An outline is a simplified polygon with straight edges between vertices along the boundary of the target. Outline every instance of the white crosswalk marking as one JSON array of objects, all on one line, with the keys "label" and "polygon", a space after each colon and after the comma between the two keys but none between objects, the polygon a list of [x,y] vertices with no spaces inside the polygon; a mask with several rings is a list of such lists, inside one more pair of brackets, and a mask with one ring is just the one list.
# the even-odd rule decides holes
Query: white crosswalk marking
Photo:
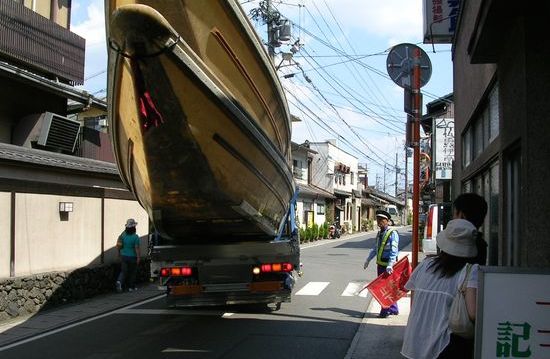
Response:
[{"label": "white crosswalk marking", "polygon": [[310,296],[318,295],[328,286],[330,282],[309,282],[309,283],[305,285],[302,289],[295,293],[295,295],[312,295]]},{"label": "white crosswalk marking", "polygon": [[352,296],[356,295],[358,291],[362,288],[362,283],[358,282],[350,282],[346,287],[342,293],[341,296]]}]

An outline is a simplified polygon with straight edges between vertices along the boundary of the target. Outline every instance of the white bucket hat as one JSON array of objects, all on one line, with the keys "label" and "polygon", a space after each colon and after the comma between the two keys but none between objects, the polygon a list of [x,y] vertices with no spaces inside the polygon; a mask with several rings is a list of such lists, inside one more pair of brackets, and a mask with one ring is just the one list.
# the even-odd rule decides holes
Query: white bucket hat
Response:
[{"label": "white bucket hat", "polygon": [[436,239],[437,245],[440,249],[448,254],[458,257],[464,257],[468,258],[477,256],[476,238],[477,236],[477,229],[472,223],[464,219],[455,219],[448,222],[447,227],[442,231],[438,233]]},{"label": "white bucket hat", "polygon": [[138,223],[132,218],[131,218],[127,220],[125,227],[128,228],[135,227]]}]

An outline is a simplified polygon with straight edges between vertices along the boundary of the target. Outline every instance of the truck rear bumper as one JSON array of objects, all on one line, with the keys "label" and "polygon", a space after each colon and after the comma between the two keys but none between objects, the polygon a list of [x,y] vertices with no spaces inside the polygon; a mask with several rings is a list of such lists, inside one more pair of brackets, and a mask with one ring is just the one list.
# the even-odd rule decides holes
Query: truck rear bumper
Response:
[{"label": "truck rear bumper", "polygon": [[238,291],[232,292],[211,292],[213,293],[204,292],[197,294],[189,294],[179,295],[168,293],[166,297],[166,302],[168,306],[177,307],[206,306],[228,305],[241,304],[275,303],[290,302],[291,300],[291,290],[284,289],[275,293],[271,292],[242,292]]}]

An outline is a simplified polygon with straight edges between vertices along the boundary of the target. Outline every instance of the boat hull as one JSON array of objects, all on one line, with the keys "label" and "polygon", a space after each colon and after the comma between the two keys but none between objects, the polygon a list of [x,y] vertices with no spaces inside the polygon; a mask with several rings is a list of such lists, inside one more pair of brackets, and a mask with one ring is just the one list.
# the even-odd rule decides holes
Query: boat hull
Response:
[{"label": "boat hull", "polygon": [[239,8],[234,1],[146,1],[136,4],[132,1],[107,1],[109,45],[109,115],[116,157],[121,176],[148,213],[156,228],[164,237],[185,238],[189,241],[265,239],[274,237],[282,226],[294,188],[289,162],[290,150],[290,119],[283,92],[264,51]]}]

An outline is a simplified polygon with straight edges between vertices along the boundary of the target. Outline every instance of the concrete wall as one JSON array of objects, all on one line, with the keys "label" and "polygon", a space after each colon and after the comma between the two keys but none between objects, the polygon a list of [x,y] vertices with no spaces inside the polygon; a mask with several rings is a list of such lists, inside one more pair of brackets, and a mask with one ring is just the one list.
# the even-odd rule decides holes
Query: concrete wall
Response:
[{"label": "concrete wall", "polygon": [[[97,265],[101,263],[103,240],[104,254],[104,263],[112,263],[117,261],[115,246],[118,235],[123,231],[126,220],[131,217],[138,222],[137,233],[141,238],[141,252],[142,256],[147,254],[148,217],[137,201],[127,200],[39,194],[25,193],[15,193],[15,277],[57,271],[67,271],[82,267]],[[11,194],[3,191],[0,195],[0,278],[10,277],[11,223]],[[64,216],[58,210],[59,202],[73,202],[73,211]],[[104,201],[104,228],[102,233],[102,201]]]},{"label": "concrete wall", "polygon": [[[91,198],[29,194],[17,194],[15,210],[16,221],[15,230],[16,243],[15,268],[15,275],[19,276],[52,271],[58,271],[85,266],[89,264],[98,264],[101,253],[101,198]],[[59,202],[73,202],[74,210],[69,213],[66,220],[62,219],[58,207]]]}]

